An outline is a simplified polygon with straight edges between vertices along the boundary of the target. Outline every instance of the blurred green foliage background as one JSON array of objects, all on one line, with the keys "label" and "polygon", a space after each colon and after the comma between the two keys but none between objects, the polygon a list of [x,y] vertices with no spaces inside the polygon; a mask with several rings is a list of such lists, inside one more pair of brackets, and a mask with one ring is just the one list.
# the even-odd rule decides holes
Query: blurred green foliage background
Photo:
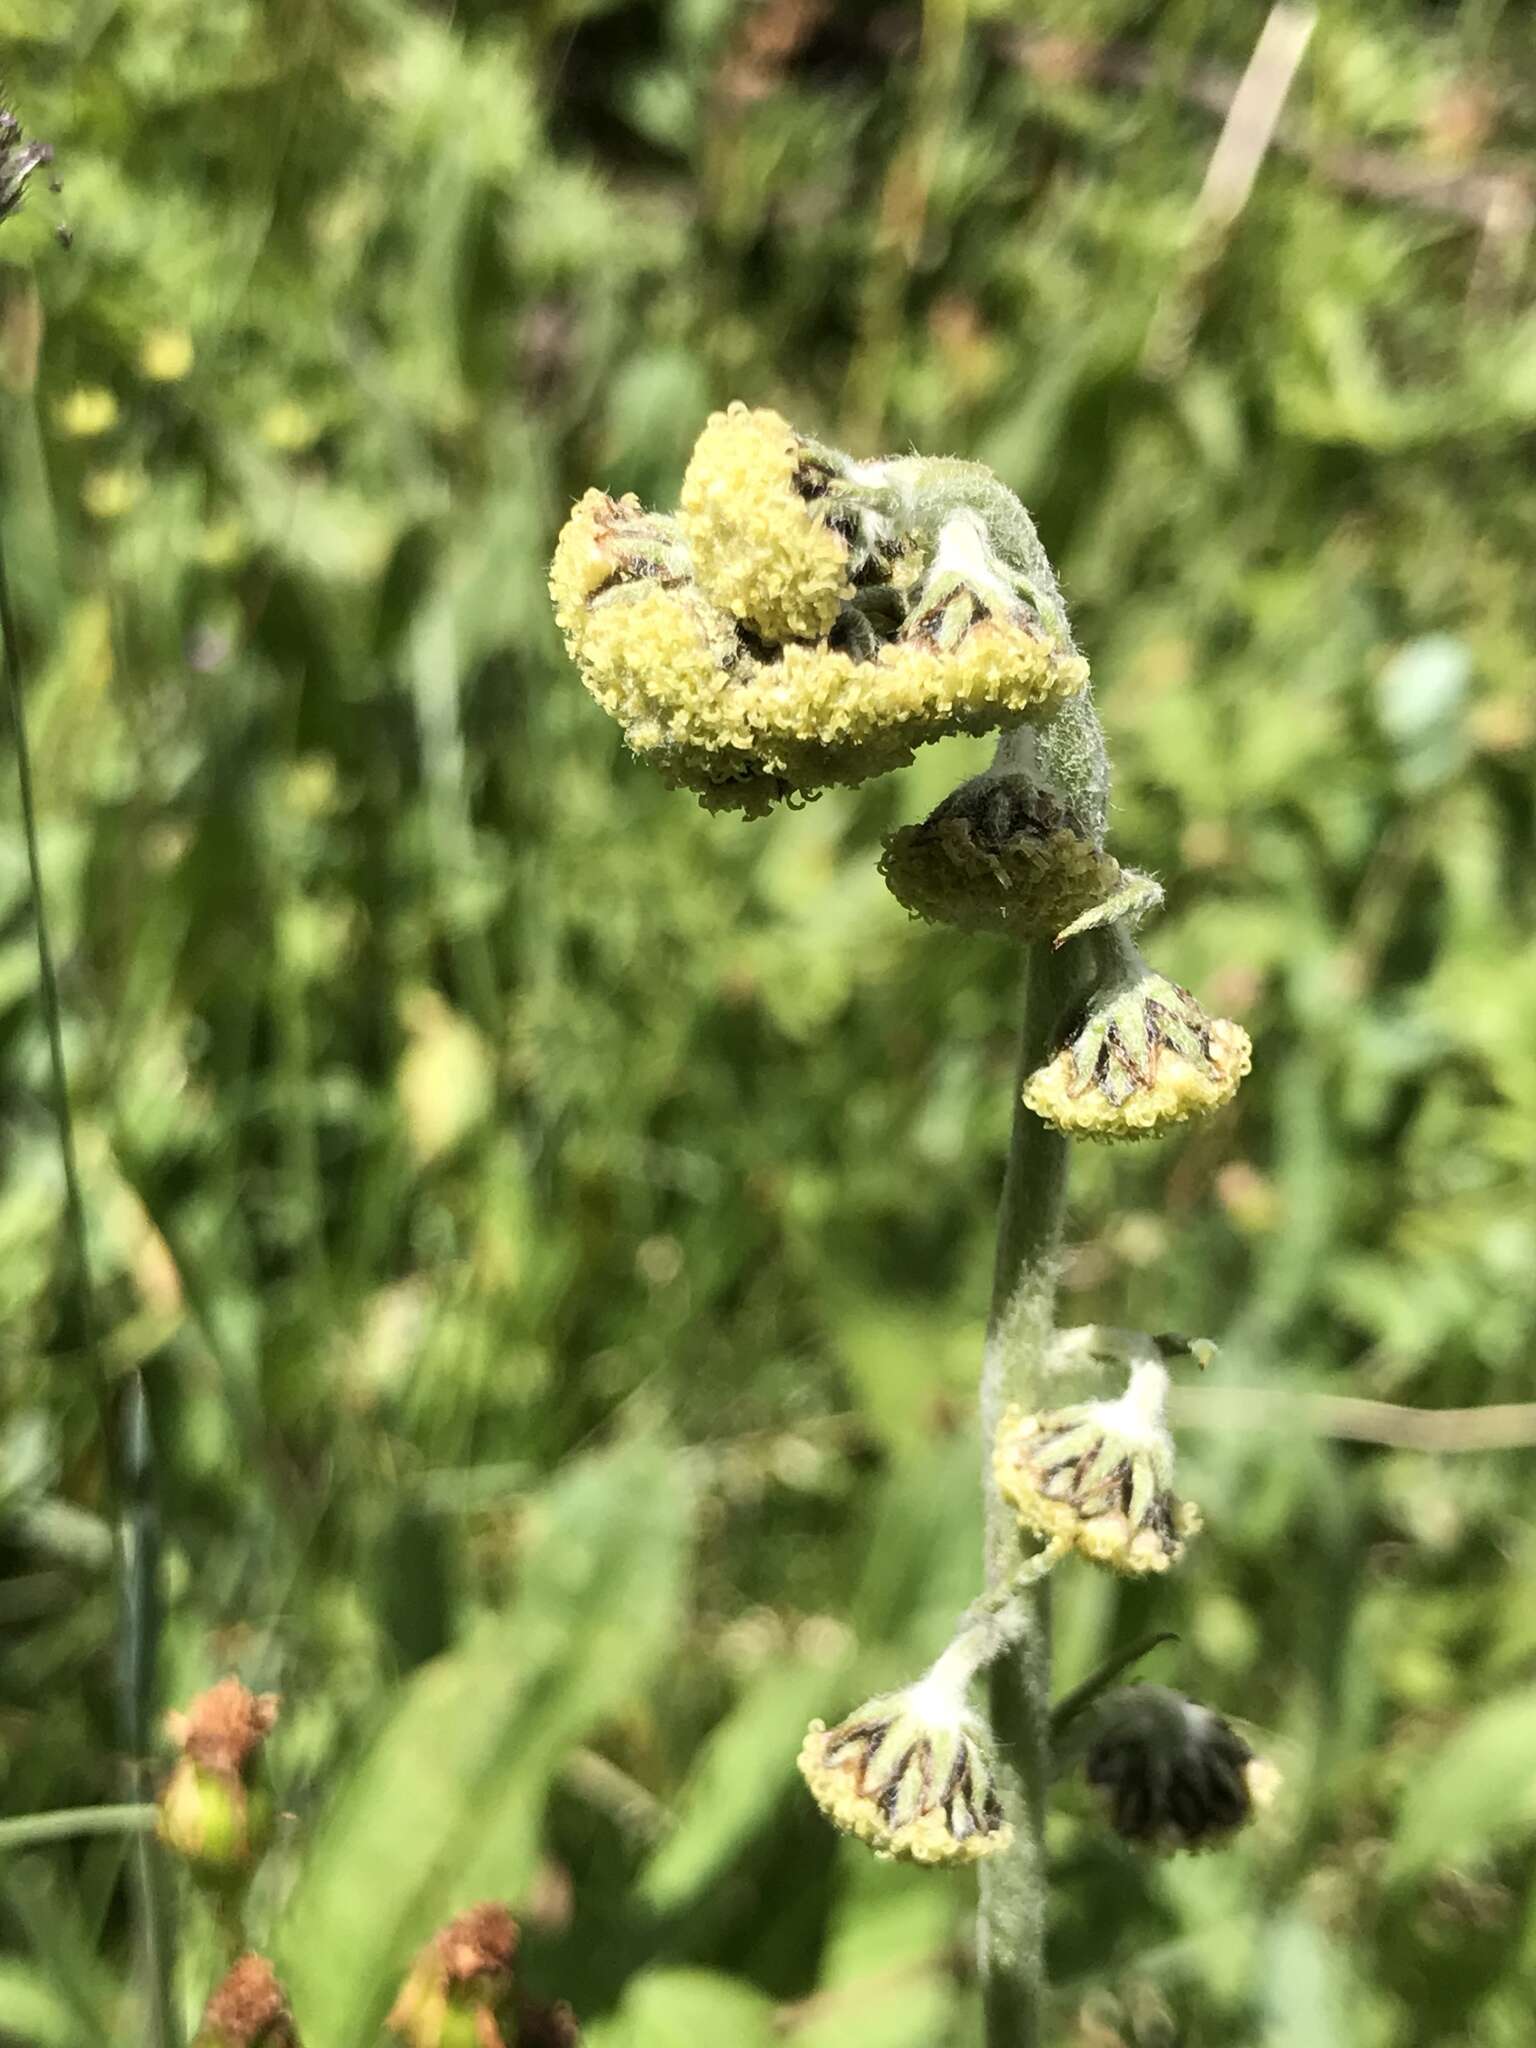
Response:
[{"label": "blurred green foliage background", "polygon": [[[1166,1587],[1062,1574],[1059,1683],[1154,1625],[1181,1632],[1146,1667],[1248,1724],[1288,1777],[1276,1820],[1222,1857],[1138,1863],[1069,1791],[1052,1826],[1059,2039],[1080,2048],[1529,2047],[1536,1986],[1536,1572],[1530,1410],[1494,1417],[1494,1450],[1383,1449],[1340,1394],[1428,1408],[1523,1402],[1536,1323],[1535,311],[1528,244],[1536,182],[1536,19],[1514,0],[1340,0],[1319,23],[1249,200],[1226,233],[1197,227],[1205,166],[1268,9],[1195,0],[949,0],[865,10],[810,0],[9,0],[0,52],[7,92],[64,177],[2,231],[0,446],[108,1365],[145,1373],[157,1446],[166,1594],[157,1706],[232,1668],[287,1698],[273,1757],[288,1821],[257,1905],[312,2048],[364,2048],[414,1945],[451,1907],[498,1892],[525,1912],[532,1988],[572,1999],[598,2048],[974,2044],[966,1880],[885,1868],[824,1830],[792,1774],[800,1729],[930,1658],[979,1577],[974,1380],[1011,1086],[1017,953],[907,923],[874,870],[881,831],[919,817],[986,753],[957,741],[889,780],[756,825],[707,816],[630,761],[562,658],[542,583],[554,531],[586,483],[669,501],[703,415],[738,395],[864,453],[911,446],[989,461],[1034,510],[1092,662],[1116,764],[1115,846],[1169,887],[1148,951],[1255,1035],[1256,1070],[1231,1113],[1175,1142],[1078,1155],[1062,1315],[1215,1335],[1225,1349],[1180,1409],[1184,1475],[1209,1531]],[[121,1796],[102,1443],[72,1304],[14,778],[0,787],[0,1784],[9,1814]],[[0,2036],[45,2048],[138,2037],[121,1843],[106,1839],[0,1861]],[[183,1997],[196,2010],[212,1949],[183,1901]]]}]

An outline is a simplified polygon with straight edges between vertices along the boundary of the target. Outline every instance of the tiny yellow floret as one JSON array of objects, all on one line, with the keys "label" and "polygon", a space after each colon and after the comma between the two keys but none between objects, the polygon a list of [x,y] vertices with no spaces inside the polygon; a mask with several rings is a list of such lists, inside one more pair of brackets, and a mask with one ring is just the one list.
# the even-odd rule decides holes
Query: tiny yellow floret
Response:
[{"label": "tiny yellow floret", "polygon": [[736,404],[712,415],[697,440],[684,477],[680,501],[681,524],[692,549],[698,581],[712,600],[770,641],[822,638],[836,621],[840,603],[851,595],[848,541],[828,523],[820,500],[829,478],[791,426],[777,412]]}]

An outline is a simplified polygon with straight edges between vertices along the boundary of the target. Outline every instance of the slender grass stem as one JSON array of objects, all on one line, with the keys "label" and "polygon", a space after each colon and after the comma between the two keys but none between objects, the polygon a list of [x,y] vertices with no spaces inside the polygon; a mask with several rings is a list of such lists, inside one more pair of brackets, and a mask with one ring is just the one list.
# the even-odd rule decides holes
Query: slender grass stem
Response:
[{"label": "slender grass stem", "polygon": [[[80,1179],[63,1039],[62,1012],[44,885],[25,701],[21,640],[13,607],[4,538],[0,529],[0,629],[44,1014],[66,1205],[66,1300],[76,1320],[96,1407],[114,1536],[114,1555],[122,1632],[118,1664],[121,1723],[133,1794],[145,1790],[148,1719],[157,1636],[158,1520],[153,1490],[153,1451],[142,1379],[136,1371],[129,1378],[121,1439],[99,1341],[85,1208]],[[133,1857],[135,1913],[144,1965],[150,2039],[157,2048],[171,2048],[177,2037],[172,2008],[172,1928],[165,1891],[152,1839],[141,1833]]]},{"label": "slender grass stem", "polygon": [[[1077,988],[1079,947],[1056,953],[1041,944],[1031,949],[1027,971],[1012,1133],[1002,1197],[994,1285],[981,1380],[986,1583],[990,1593],[1005,1589],[1020,1567],[1019,1535],[1014,1514],[997,1494],[990,1453],[1000,1418],[1008,1403],[1037,1404],[1052,1335],[1057,1266],[1066,1193],[1068,1141],[1022,1106],[1023,1081],[1054,1049],[1061,1017]],[[1015,1832],[1010,1849],[982,1863],[978,1938],[987,2048],[1042,2048],[1047,1877],[1044,1860],[1045,1799],[1050,1775],[1051,1660],[1049,1579],[1030,1590],[1015,1650],[993,1662],[988,1675],[990,1716],[999,1754],[999,1791]]]},{"label": "slender grass stem", "polygon": [[153,1828],[158,1809],[153,1803],[126,1803],[34,1813],[0,1821],[0,1855],[22,1852],[63,1840],[122,1833],[146,1833]]}]

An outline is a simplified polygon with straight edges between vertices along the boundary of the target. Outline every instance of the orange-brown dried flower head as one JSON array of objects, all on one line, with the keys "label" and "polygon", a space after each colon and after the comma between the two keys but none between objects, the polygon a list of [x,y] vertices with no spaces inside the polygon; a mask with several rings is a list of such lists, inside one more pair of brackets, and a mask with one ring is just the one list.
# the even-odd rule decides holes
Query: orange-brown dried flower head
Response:
[{"label": "orange-brown dried flower head", "polygon": [[465,1910],[441,1929],[420,1951],[387,2019],[387,2026],[411,2048],[518,2048],[519,2036],[509,2023],[514,1997],[513,1967],[519,1943],[519,1929],[509,1910],[500,1902],[485,1902]]},{"label": "orange-brown dried flower head", "polygon": [[278,1715],[279,1699],[273,1694],[256,1695],[232,1676],[195,1697],[186,1709],[166,1715],[166,1728],[182,1753],[160,1791],[157,1833],[201,1881],[222,1886],[242,1884],[270,1841],[275,1808],[261,1768],[262,1746]]},{"label": "orange-brown dried flower head", "polygon": [[236,1677],[230,1675],[195,1697],[183,1711],[172,1710],[165,1718],[167,1732],[185,1756],[208,1768],[244,1774],[278,1719],[280,1700],[276,1694],[255,1694]]},{"label": "orange-brown dried flower head", "polygon": [[194,2048],[298,2048],[298,2039],[287,2000],[268,1959],[253,1953],[240,1957],[208,1999],[194,2042]]}]

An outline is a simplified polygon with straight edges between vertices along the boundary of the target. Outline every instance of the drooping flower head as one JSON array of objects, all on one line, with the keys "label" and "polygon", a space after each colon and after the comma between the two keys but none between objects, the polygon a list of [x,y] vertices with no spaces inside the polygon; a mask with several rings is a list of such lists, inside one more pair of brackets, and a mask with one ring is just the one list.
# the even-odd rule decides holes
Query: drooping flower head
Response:
[{"label": "drooping flower head", "polygon": [[1161,1572],[1180,1560],[1187,1540],[1201,1526],[1197,1508],[1174,1495],[1174,1448],[1164,1421],[1167,1375],[1162,1363],[1145,1359],[1133,1367],[1126,1393],[1111,1401],[1087,1401],[1037,1414],[1012,1407],[1002,1419],[994,1449],[994,1477],[999,1491],[1018,1516],[1021,1527],[1044,1539],[1066,1539],[1088,1559],[1132,1576]]},{"label": "drooping flower head", "polygon": [[929,921],[1029,940],[1051,937],[1120,885],[1121,871],[1060,801],[1025,776],[992,772],[968,781],[941,802],[921,824],[904,827],[887,837],[880,867],[889,889],[908,910]]},{"label": "drooping flower head", "polygon": [[185,1861],[197,1877],[213,1884],[243,1884],[271,1837],[275,1807],[262,1770],[262,1747],[277,1719],[280,1702],[275,1694],[255,1694],[232,1675],[194,1698],[184,1711],[168,1713],[165,1727],[181,1753],[159,1794],[157,1828],[160,1838]]},{"label": "drooping flower head", "polygon": [[870,1700],[830,1730],[819,1720],[812,1723],[800,1752],[799,1768],[822,1811],[840,1828],[865,1842],[883,1856],[925,1864],[957,1864],[975,1861],[1004,1849],[1013,1837],[1000,1805],[985,1729],[965,1702],[963,1688],[932,1673],[907,1689]]},{"label": "drooping flower head", "polygon": [[1279,1776],[1220,1715],[1172,1690],[1145,1683],[1108,1692],[1093,1708],[1090,1738],[1084,1757],[1085,1777],[1101,1798],[1109,1823],[1122,1838],[1138,1847],[1164,1853],[1222,1846],[1272,1800]]},{"label": "drooping flower head", "polygon": [[1241,1025],[1209,1016],[1191,993],[1150,969],[1129,942],[1121,937],[1123,967],[1094,1001],[1087,1018],[1055,1056],[1030,1076],[1022,1093],[1025,1104],[1046,1122],[1071,1135],[1110,1141],[1153,1137],[1193,1117],[1209,1114],[1230,1101],[1251,1065],[1252,1043]]}]

